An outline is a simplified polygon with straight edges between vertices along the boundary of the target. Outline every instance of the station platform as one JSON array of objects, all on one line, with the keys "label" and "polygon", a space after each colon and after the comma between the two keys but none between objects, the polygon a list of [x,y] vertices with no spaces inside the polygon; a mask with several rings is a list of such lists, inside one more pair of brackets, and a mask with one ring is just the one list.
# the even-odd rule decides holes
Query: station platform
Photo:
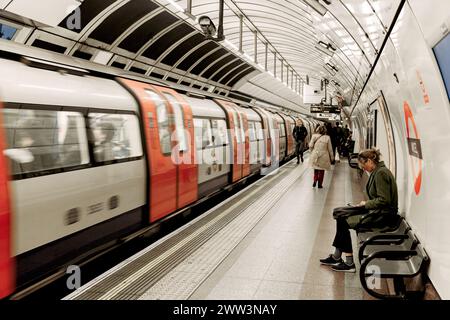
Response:
[{"label": "station platform", "polygon": [[[325,174],[324,189],[312,188],[312,169],[307,167],[307,157],[304,164],[297,165],[295,160],[291,161],[181,228],[161,239],[142,251],[67,296],[64,300],[258,300],[346,300],[371,299],[361,287],[357,273],[339,273],[319,264],[319,260],[330,253],[335,230],[335,223],[331,213],[334,207],[361,201],[363,197],[360,186],[357,182],[356,171],[352,170],[345,161],[336,164],[333,169]],[[354,241],[357,237],[352,233]]]}]

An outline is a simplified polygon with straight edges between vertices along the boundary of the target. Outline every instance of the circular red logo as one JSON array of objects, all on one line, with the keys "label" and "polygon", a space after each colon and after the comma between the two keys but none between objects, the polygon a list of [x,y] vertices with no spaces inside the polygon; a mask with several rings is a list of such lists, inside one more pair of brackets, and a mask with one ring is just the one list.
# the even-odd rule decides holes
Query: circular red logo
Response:
[{"label": "circular red logo", "polygon": [[412,166],[414,177],[414,188],[416,195],[420,194],[422,182],[422,171],[423,161],[421,157],[421,151],[419,152],[420,156],[418,156],[413,152],[411,152],[411,140],[417,141],[417,142],[420,147],[420,139],[419,135],[412,111],[408,103],[409,102],[404,101],[404,109],[406,124],[407,135],[408,139],[408,143],[410,151],[410,157],[412,161]]}]

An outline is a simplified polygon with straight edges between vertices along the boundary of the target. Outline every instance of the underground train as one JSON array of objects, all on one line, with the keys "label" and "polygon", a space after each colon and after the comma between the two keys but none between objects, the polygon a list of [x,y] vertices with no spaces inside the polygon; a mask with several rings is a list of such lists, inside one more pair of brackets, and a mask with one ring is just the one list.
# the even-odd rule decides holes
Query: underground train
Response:
[{"label": "underground train", "polygon": [[261,107],[249,107],[223,98],[215,99],[179,91],[166,87],[122,77],[107,78],[50,69],[51,61],[41,66],[10,59],[0,59],[0,107],[1,111],[0,152],[0,297],[8,296],[20,287],[77,261],[80,257],[107,244],[131,235],[186,208],[224,188],[241,182],[252,175],[259,174],[262,169],[291,158],[296,150],[292,133],[296,119],[302,119],[310,135],[317,122],[302,116],[277,113]]}]

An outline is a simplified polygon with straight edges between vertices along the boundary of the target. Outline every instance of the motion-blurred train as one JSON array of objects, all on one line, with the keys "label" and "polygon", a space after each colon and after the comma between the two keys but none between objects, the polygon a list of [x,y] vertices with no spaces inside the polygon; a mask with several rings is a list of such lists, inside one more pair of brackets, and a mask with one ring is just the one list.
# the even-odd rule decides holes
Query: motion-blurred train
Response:
[{"label": "motion-blurred train", "polygon": [[[41,278],[76,261],[82,256],[107,244],[130,235],[186,208],[224,188],[240,182],[252,175],[259,174],[262,168],[290,158],[294,155],[295,149],[292,133],[295,122],[299,117],[270,111],[260,107],[251,107],[228,100],[202,96],[149,83],[142,79],[111,76],[107,77],[94,76],[83,70],[53,61],[45,61],[13,54],[11,59],[0,58],[0,124],[0,278],[0,298],[9,295],[23,285]],[[310,135],[316,121],[301,117]]]}]

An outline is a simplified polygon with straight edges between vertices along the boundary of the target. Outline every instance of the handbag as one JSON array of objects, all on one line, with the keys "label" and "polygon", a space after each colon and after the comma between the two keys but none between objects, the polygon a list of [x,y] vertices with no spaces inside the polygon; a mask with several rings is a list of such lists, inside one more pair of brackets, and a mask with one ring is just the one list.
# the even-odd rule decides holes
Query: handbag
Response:
[{"label": "handbag", "polygon": [[362,206],[347,206],[343,207],[339,207],[334,209],[333,212],[333,217],[334,219],[343,218],[347,218],[351,216],[367,214],[369,211]]}]

